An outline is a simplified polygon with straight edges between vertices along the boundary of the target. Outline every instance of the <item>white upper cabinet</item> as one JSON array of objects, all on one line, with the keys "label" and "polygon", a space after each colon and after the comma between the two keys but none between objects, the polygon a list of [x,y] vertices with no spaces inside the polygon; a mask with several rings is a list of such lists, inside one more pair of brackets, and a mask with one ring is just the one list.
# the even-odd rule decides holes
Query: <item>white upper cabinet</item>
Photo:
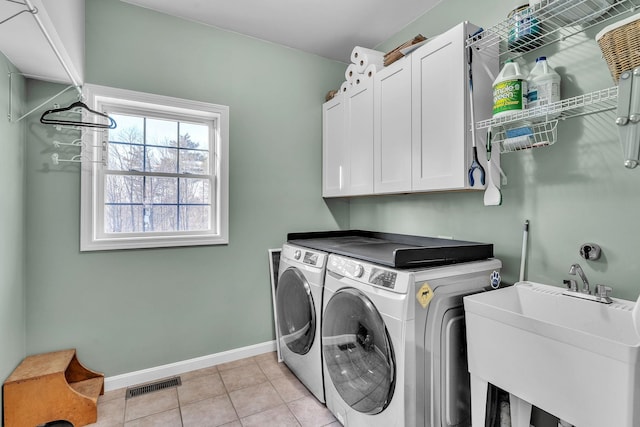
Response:
[{"label": "white upper cabinet", "polygon": [[379,71],[374,78],[374,131],[373,135],[374,147],[374,192],[378,194],[385,193],[406,192],[411,191],[411,152],[412,148],[411,119],[411,98],[412,94],[411,77],[411,59],[405,57]]},{"label": "white upper cabinet", "polygon": [[323,105],[323,197],[340,197],[373,194],[373,79],[366,78],[343,94],[338,95]]},{"label": "white upper cabinet", "polygon": [[[442,34],[435,37],[409,55],[378,71],[373,78],[373,84],[360,92],[357,85],[324,105],[324,135],[323,197],[374,194],[460,190],[471,189],[468,179],[468,170],[473,156],[466,39],[479,28],[467,23],[463,23]],[[490,118],[492,113],[492,82],[498,71],[497,48],[479,50],[474,48],[472,57],[475,121]],[[485,135],[475,135],[479,161],[486,167]],[[482,185],[477,185],[473,189],[484,189]],[[371,174],[368,164],[373,164]],[[342,110],[334,109],[341,104]]]},{"label": "white upper cabinet", "polygon": [[412,190],[423,191],[464,188],[467,182],[466,174],[467,162],[467,146],[466,141],[470,123],[467,119],[468,100],[467,71],[464,52],[464,28],[460,25],[439,36],[412,55],[412,82],[414,96],[412,100]]},{"label": "white upper cabinet", "polygon": [[373,93],[373,78],[363,78],[362,82],[346,93],[346,144],[349,148],[349,185],[347,191],[349,195],[364,195],[373,193],[373,138],[374,126]]},{"label": "white upper cabinet", "polygon": [[323,197],[337,197],[346,195],[346,188],[349,183],[344,180],[348,177],[346,168],[349,162],[349,150],[345,143],[345,106],[343,95],[338,95],[323,105],[323,178],[322,193]]},{"label": "white upper cabinet", "polygon": [[[436,191],[470,189],[468,178],[468,169],[472,160],[472,150],[468,63],[468,54],[465,50],[466,39],[479,28],[471,24],[463,23],[440,35],[412,53],[412,87],[413,91],[412,106],[412,191]],[[474,107],[476,119],[491,117],[492,111],[492,78],[486,70],[497,76],[498,68],[497,54],[490,55],[486,52],[475,51],[472,55],[473,72]],[[486,163],[485,136],[477,136],[478,153],[481,163]]]}]

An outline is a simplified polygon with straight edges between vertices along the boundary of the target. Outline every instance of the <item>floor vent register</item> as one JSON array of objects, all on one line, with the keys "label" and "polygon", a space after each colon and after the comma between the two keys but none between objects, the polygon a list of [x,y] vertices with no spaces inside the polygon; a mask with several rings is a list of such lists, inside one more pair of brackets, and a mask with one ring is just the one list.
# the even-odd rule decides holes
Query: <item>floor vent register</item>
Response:
[{"label": "floor vent register", "polygon": [[170,378],[151,383],[149,383],[142,385],[128,388],[126,391],[126,399],[136,397],[153,392],[158,391],[169,388],[176,387],[181,385],[181,379],[178,375],[177,377]]}]

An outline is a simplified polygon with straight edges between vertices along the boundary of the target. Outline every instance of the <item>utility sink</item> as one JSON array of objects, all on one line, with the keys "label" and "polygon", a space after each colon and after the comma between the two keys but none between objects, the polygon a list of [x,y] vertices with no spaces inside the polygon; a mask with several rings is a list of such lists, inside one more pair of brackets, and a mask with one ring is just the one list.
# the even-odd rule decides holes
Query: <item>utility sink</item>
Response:
[{"label": "utility sink", "polygon": [[510,393],[512,423],[513,427],[528,427],[532,404],[578,427],[640,427],[640,371],[639,367],[640,339],[634,324],[636,303],[614,298],[610,305],[563,295],[563,288],[525,281],[510,287],[465,297],[468,365],[471,376],[472,408],[472,427],[485,427],[487,384],[491,383]]}]

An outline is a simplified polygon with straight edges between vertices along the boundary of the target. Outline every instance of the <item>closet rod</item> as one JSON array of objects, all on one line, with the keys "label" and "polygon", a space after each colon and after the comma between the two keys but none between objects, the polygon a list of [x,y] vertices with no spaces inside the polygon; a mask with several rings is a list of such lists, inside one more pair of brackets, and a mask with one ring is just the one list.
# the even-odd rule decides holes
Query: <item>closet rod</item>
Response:
[{"label": "closet rod", "polygon": [[[68,66],[62,57],[60,52],[56,46],[37,13],[31,13],[53,51],[60,63],[64,69],[67,75],[78,92],[79,96],[82,96],[82,91],[80,83],[76,80]],[[24,0],[27,7],[31,10],[36,10],[30,0]]]},{"label": "closet rod", "polygon": [[[38,12],[37,8],[32,7],[27,9],[22,10],[7,18],[1,21],[0,20],[0,24],[3,24],[8,21],[24,13],[28,12],[32,14],[36,14]],[[25,3],[23,3],[19,1],[13,0],[5,0],[12,3],[21,4],[19,5],[30,7]]]}]

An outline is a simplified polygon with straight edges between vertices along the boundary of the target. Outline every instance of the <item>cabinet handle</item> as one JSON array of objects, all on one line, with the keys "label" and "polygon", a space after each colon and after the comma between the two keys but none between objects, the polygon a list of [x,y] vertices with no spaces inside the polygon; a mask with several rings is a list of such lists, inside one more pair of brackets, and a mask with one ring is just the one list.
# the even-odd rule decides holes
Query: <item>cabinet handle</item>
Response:
[{"label": "cabinet handle", "polygon": [[343,188],[343,167],[341,166],[339,166],[339,189],[342,190]]}]

